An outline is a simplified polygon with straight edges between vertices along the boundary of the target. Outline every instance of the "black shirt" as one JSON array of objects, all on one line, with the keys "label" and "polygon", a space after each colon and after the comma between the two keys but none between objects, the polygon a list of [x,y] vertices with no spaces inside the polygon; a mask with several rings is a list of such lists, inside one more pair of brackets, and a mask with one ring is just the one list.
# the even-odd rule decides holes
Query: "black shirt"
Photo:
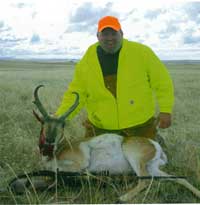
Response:
[{"label": "black shirt", "polygon": [[110,75],[115,75],[117,74],[118,62],[119,55],[120,49],[115,53],[114,54],[106,53],[99,45],[97,48],[97,53],[100,65],[101,65],[102,72],[104,77]]}]

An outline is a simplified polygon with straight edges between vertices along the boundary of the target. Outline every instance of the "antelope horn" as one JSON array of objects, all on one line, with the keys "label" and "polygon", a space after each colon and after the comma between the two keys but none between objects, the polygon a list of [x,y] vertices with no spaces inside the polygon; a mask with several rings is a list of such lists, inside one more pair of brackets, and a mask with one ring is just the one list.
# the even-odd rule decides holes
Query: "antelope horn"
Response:
[{"label": "antelope horn", "polygon": [[38,115],[35,111],[34,109],[33,112],[33,113],[37,120],[42,124],[44,124],[44,122],[43,118]]},{"label": "antelope horn", "polygon": [[68,116],[75,110],[79,103],[79,94],[76,92],[71,92],[76,95],[76,98],[74,104],[60,117],[59,120],[64,121],[66,118]]},{"label": "antelope horn", "polygon": [[34,101],[33,102],[37,107],[40,112],[43,116],[44,118],[48,118],[48,114],[42,104],[40,100],[39,99],[38,95],[38,91],[40,87],[44,87],[44,85],[40,85],[36,87],[34,91]]}]

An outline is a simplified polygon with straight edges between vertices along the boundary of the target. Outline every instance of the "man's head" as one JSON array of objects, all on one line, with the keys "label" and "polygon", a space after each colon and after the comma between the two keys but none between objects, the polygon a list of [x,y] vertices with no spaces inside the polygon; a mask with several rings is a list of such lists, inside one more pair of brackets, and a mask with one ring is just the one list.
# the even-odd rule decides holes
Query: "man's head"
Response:
[{"label": "man's head", "polygon": [[100,45],[103,49],[105,51],[108,53],[114,53],[118,51],[122,45],[123,33],[121,29],[121,26],[117,18],[112,16],[106,16],[102,18],[101,18],[98,23],[98,28],[97,37]]}]

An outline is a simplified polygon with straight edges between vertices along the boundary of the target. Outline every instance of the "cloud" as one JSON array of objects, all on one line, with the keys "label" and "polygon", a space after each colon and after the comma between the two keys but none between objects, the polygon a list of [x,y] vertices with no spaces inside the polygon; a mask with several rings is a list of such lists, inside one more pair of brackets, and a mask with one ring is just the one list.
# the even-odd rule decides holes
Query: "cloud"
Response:
[{"label": "cloud", "polygon": [[190,19],[196,22],[196,23],[200,23],[200,2],[189,2],[185,4],[183,8],[183,9],[188,16],[189,18]]},{"label": "cloud", "polygon": [[[178,4],[168,8],[162,9],[155,9],[147,10],[144,14],[145,19],[141,20],[141,25],[143,26],[142,30],[144,31],[143,34],[145,41],[143,42],[150,44],[150,46],[154,46],[155,48],[164,47],[182,47],[186,44],[195,46],[198,42],[199,39],[197,29],[199,26],[196,19],[200,13],[199,8],[200,2],[198,3],[191,2],[186,4]],[[142,34],[138,35],[141,37]],[[145,35],[145,33],[148,34],[149,35]]]},{"label": "cloud", "polygon": [[22,8],[26,7],[26,4],[24,3],[19,3],[15,6],[18,8]]},{"label": "cloud", "polygon": [[0,21],[0,29],[4,27],[4,22],[2,21]]},{"label": "cloud", "polygon": [[30,41],[31,44],[36,44],[40,43],[40,36],[37,34],[33,34]]},{"label": "cloud", "polygon": [[22,48],[20,48],[13,50],[12,48],[8,48],[8,49],[1,51],[0,49],[0,57],[3,57],[1,56],[8,58],[6,57],[10,57],[18,59],[23,58],[21,59],[26,58],[35,58],[33,57],[40,58],[45,58],[48,54],[47,52],[43,52],[39,51],[30,50]]},{"label": "cloud", "polygon": [[158,51],[161,58],[161,59],[166,60],[176,60],[180,59],[185,60],[199,60],[200,53],[200,49],[184,49],[180,48],[182,49],[172,49],[160,50]]},{"label": "cloud", "polygon": [[31,7],[31,4],[24,3],[20,2],[21,3],[14,3],[13,2],[12,7],[22,9],[27,7]]},{"label": "cloud", "polygon": [[32,19],[36,18],[37,14],[37,12],[34,11],[34,13],[33,11],[31,15]]},{"label": "cloud", "polygon": [[1,33],[0,37],[4,35],[3,34],[7,31],[10,31],[11,29],[11,28],[7,26],[4,22],[5,21],[0,21],[0,33],[1,31],[0,35]]},{"label": "cloud", "polygon": [[166,39],[175,34],[178,33],[179,29],[178,25],[180,24],[176,21],[172,21],[174,20],[167,22],[166,21],[166,25],[164,29],[163,29],[159,32],[158,32],[160,40],[161,39]]},{"label": "cloud", "polygon": [[[97,24],[99,19],[106,15],[113,15],[118,17],[121,23],[125,38],[135,41],[141,42],[150,46],[153,50],[157,50],[161,49],[158,54],[168,55],[169,51],[173,50],[173,57],[181,57],[181,50],[186,49],[183,53],[187,57],[187,52],[192,53],[192,50],[200,47],[200,1],[190,2],[187,0],[170,0],[165,2],[160,0],[150,1],[142,0],[138,1],[118,0],[101,0],[97,1],[87,0],[58,0],[60,1],[52,0],[51,1],[45,0],[9,0],[1,2],[0,13],[0,56],[4,54],[13,56],[17,55],[22,56],[40,55],[43,56],[48,55],[67,56],[82,56],[88,46],[96,41]],[[196,50],[196,58],[200,56],[200,52]],[[180,48],[180,50],[175,51],[176,48]],[[166,49],[162,53],[162,49]]]},{"label": "cloud", "polygon": [[0,45],[3,45],[3,47],[0,46],[1,49],[4,48],[4,50],[9,47],[15,47],[15,46],[20,44],[27,40],[26,38],[18,38],[11,36],[9,36],[5,38],[1,38],[0,36]]},{"label": "cloud", "polygon": [[0,49],[0,58],[3,57],[10,57],[18,59],[22,59],[24,58],[28,59],[35,58],[41,59],[45,58],[50,59],[55,58],[68,59],[66,58],[73,59],[80,58],[80,56],[77,56],[77,51],[79,48],[74,47],[66,49],[67,48],[62,49],[58,48],[53,49],[40,49],[40,47],[38,47],[34,50],[30,48],[29,49],[25,48],[18,48],[13,50],[10,46],[10,48],[4,49]]},{"label": "cloud", "polygon": [[184,37],[183,41],[184,43],[185,44],[200,44],[200,36],[187,35],[185,36]]},{"label": "cloud", "polygon": [[156,9],[154,10],[150,10],[148,11],[144,14],[144,18],[150,19],[150,20],[158,18],[159,15],[166,13],[166,11],[162,9]]},{"label": "cloud", "polygon": [[97,29],[97,24],[99,19],[104,16],[108,15],[112,15],[117,16],[118,14],[117,12],[113,11],[112,10],[112,3],[108,3],[103,7],[95,7],[91,2],[87,2],[85,3],[76,9],[75,13],[70,16],[70,24],[67,30],[67,32],[88,32],[93,34],[96,33]]}]

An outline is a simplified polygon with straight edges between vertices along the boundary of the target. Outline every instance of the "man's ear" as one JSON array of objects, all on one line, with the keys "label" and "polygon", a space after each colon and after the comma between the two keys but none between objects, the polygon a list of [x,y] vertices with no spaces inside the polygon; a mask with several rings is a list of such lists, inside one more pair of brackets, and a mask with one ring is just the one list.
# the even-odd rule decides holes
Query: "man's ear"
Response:
[{"label": "man's ear", "polygon": [[101,33],[97,32],[97,37],[99,40],[99,34]]}]

